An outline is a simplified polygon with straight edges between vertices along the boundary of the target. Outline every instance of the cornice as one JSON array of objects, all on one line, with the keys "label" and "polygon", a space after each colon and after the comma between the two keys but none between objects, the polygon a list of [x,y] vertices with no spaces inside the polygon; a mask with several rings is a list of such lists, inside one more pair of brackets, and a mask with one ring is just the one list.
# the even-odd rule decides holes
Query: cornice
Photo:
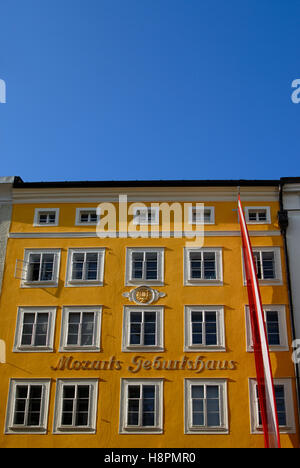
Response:
[{"label": "cornice", "polygon": [[[171,202],[181,202],[230,201],[237,202],[238,186],[214,186],[198,187],[192,186],[184,187],[180,186],[176,187],[135,187],[125,186],[123,187],[96,187],[92,188],[88,187],[54,188],[18,188],[12,190],[13,202],[15,204],[71,203],[88,203],[119,202],[119,195],[127,195],[129,203],[136,202],[162,202],[166,201]],[[250,186],[240,188],[242,201],[278,201],[278,186]]]}]

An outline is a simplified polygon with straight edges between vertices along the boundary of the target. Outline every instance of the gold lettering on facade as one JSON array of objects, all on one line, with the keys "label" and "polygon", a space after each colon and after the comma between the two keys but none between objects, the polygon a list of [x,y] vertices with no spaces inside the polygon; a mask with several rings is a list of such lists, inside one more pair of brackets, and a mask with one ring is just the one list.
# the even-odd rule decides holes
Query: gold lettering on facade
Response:
[{"label": "gold lettering on facade", "polygon": [[[162,356],[155,356],[152,360],[146,359],[142,356],[137,355],[132,357],[131,362],[127,367],[128,372],[135,374],[143,370],[148,371],[154,370],[157,371],[192,371],[199,374],[205,371],[231,370],[235,370],[238,363],[232,360],[208,360],[203,356],[199,355],[194,359],[183,356],[181,359],[175,360],[166,359]],[[77,371],[81,370],[86,371],[106,371],[121,370],[123,367],[121,361],[116,359],[114,355],[107,360],[96,360],[92,361],[86,360],[74,360],[73,356],[62,356],[59,360],[56,366],[51,366],[52,371],[59,371],[72,370]]]}]

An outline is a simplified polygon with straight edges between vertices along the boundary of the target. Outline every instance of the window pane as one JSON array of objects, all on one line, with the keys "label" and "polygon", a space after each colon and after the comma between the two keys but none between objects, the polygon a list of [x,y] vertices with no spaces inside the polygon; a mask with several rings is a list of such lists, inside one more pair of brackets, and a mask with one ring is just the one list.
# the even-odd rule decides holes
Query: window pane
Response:
[{"label": "window pane", "polygon": [[16,425],[24,425],[25,423],[25,415],[26,403],[28,391],[28,386],[17,385],[16,390],[16,397],[15,402],[14,417],[13,424]]},{"label": "window pane", "polygon": [[192,398],[203,398],[204,396],[204,386],[202,385],[193,385],[192,388]]},{"label": "window pane", "polygon": [[143,253],[134,252],[132,255],[132,275],[133,279],[142,279],[143,273],[143,262],[144,258]]},{"label": "window pane", "polygon": [[149,346],[157,344],[156,343],[156,313],[154,312],[145,312],[144,315],[144,344]]},{"label": "window pane", "polygon": [[37,346],[45,346],[47,343],[48,323],[48,313],[38,313],[37,316],[36,328],[35,333],[35,340],[34,345]]},{"label": "window pane", "polygon": [[75,390],[75,386],[72,386],[68,385],[63,387],[63,394],[62,415],[62,425],[71,426],[73,422],[73,412],[74,406]]},{"label": "window pane", "polygon": [[203,256],[204,260],[204,278],[207,279],[216,279],[216,261],[215,254],[213,251],[212,253],[208,252],[204,252]]},{"label": "window pane", "polygon": [[217,323],[216,312],[205,312],[205,334],[206,344],[209,345],[217,345]]},{"label": "window pane", "polygon": [[155,386],[151,385],[151,386],[144,385],[143,388],[143,418],[142,425],[145,426],[154,426],[155,424]]},{"label": "window pane", "polygon": [[146,253],[146,279],[157,279],[158,274],[157,263],[157,253],[155,252],[149,252],[151,253]]},{"label": "window pane", "polygon": [[88,253],[86,257],[86,278],[84,279],[91,280],[96,280],[98,275],[98,254],[96,253]]},{"label": "window pane", "polygon": [[90,392],[90,388],[89,386],[85,386],[79,385],[77,391],[77,401],[76,418],[75,425],[78,426],[84,426],[88,425],[89,402]]},{"label": "window pane", "polygon": [[54,258],[54,254],[42,254],[42,260],[40,276],[40,281],[51,281],[53,278]]},{"label": "window pane", "polygon": [[94,328],[94,322],[95,316],[94,318],[94,313],[90,312],[92,313],[83,313],[82,316],[81,338],[81,345],[87,345],[85,346],[91,345],[93,344]]},{"label": "window pane", "polygon": [[28,281],[39,281],[40,266],[41,256],[40,254],[30,254],[29,258],[28,273]]},{"label": "window pane", "polygon": [[135,345],[137,345],[141,343],[141,333],[142,313],[140,312],[133,312],[131,313],[130,314],[130,344]]},{"label": "window pane", "polygon": [[190,272],[192,280],[193,279],[200,279],[202,275],[201,274],[201,268],[202,260],[201,253],[199,252],[190,252],[190,268],[191,272]]},{"label": "window pane", "polygon": [[79,280],[83,279],[83,272],[84,258],[84,254],[82,253],[75,253],[73,254],[72,273],[72,279],[75,280]]},{"label": "window pane", "polygon": [[134,386],[130,385],[129,387],[128,385],[128,409],[127,420],[127,424],[131,426],[137,426],[139,423],[140,393],[140,386]]},{"label": "window pane", "polygon": [[274,387],[275,395],[277,410],[278,418],[278,422],[279,426],[286,426],[287,424],[286,408],[285,401],[285,395],[284,386],[282,385],[275,385]]},{"label": "window pane", "polygon": [[266,312],[267,326],[267,333],[269,345],[280,345],[280,332],[279,325],[278,312],[276,311],[268,311]]},{"label": "window pane", "polygon": [[23,318],[23,324],[22,337],[21,344],[24,345],[31,345],[32,342],[33,330],[35,319],[35,314],[33,313],[24,313]]},{"label": "window pane", "polygon": [[69,313],[68,334],[67,340],[67,344],[70,345],[78,344],[79,331],[80,321],[80,313]]},{"label": "window pane", "polygon": [[30,389],[30,398],[28,408],[28,418],[27,425],[30,426],[38,426],[40,422],[41,401],[42,395],[42,387],[40,386],[31,386]]},{"label": "window pane", "polygon": [[263,270],[263,278],[266,279],[272,279],[276,278],[275,267],[275,261],[274,252],[262,252]]}]

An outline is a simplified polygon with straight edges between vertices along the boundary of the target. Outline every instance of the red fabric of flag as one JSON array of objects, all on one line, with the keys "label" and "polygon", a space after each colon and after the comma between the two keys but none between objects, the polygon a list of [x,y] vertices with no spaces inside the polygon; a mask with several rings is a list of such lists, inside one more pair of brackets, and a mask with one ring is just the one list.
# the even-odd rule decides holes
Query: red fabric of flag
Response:
[{"label": "red fabric of flag", "polygon": [[264,438],[266,448],[280,448],[280,439],[274,387],[272,371],[270,360],[266,329],[259,286],[253,254],[248,230],[239,194],[238,203],[238,209],[241,232],[243,250],[245,274],[247,282],[251,326],[257,378],[257,385],[260,408],[261,419],[263,428]]}]

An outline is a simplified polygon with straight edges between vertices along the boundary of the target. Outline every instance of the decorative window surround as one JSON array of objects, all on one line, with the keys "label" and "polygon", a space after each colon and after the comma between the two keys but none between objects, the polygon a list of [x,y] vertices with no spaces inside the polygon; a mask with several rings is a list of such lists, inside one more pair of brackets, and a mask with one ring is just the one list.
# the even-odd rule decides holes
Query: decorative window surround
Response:
[{"label": "decorative window surround", "polygon": [[256,207],[248,206],[250,207],[245,207],[245,214],[246,222],[249,224],[271,224],[271,220],[270,207],[260,206],[261,207],[255,206]]},{"label": "decorative window surround", "polygon": [[153,207],[140,207],[136,206],[133,210],[133,224],[136,225],[159,225],[159,208]]},{"label": "decorative window surround", "polygon": [[64,307],[62,313],[61,331],[60,346],[59,351],[72,352],[70,351],[91,352],[100,352],[101,350],[100,344],[102,313],[102,306],[78,306],[74,307]]},{"label": "decorative window surround", "polygon": [[163,379],[121,379],[120,415],[120,425],[119,430],[120,434],[159,434],[163,433]]},{"label": "decorative window surround", "polygon": [[204,208],[190,207],[189,210],[189,224],[196,225],[211,225],[215,224],[215,207],[208,206],[204,206]]},{"label": "decorative window surround", "polygon": [[189,352],[197,352],[201,351],[210,352],[210,351],[214,352],[218,351],[222,352],[226,351],[225,344],[224,306],[207,306],[191,305],[185,307],[184,315],[185,319],[185,329],[184,336],[185,340],[184,345],[184,351]]},{"label": "decorative window surround", "polygon": [[126,255],[125,285],[164,285],[164,248],[156,248],[127,248]]},{"label": "decorative window surround", "polygon": [[222,285],[223,283],[222,248],[184,248],[184,285],[189,286],[197,286]]},{"label": "decorative window surround", "polygon": [[53,352],[54,333],[56,313],[56,307],[19,307],[18,312],[14,345],[13,352]]},{"label": "decorative window surround", "polygon": [[[296,431],[295,425],[294,404],[292,385],[292,379],[285,378],[287,379],[274,379],[274,388],[277,407],[279,427],[280,433],[295,433]],[[257,383],[256,379],[249,379],[250,410],[250,428],[252,434],[263,434],[263,429],[261,423],[260,425],[259,409],[257,387]]]},{"label": "decorative window surround", "polygon": [[34,221],[33,226],[36,227],[43,227],[58,226],[59,224],[59,208],[36,208],[35,210],[34,217]]},{"label": "decorative window surround", "polygon": [[129,306],[125,306],[123,316],[123,328],[122,351],[125,352],[134,352],[141,351],[145,352],[164,351],[163,337],[164,333],[164,312],[163,307],[155,307]]},{"label": "decorative window surround", "polygon": [[103,286],[103,285],[105,254],[105,248],[91,248],[87,249],[69,249],[68,254],[68,258],[66,278],[66,287],[80,287],[99,286]]},{"label": "decorative window surround", "polygon": [[5,434],[47,434],[48,411],[50,387],[51,379],[11,379],[10,383],[7,410],[5,430]]},{"label": "decorative window surround", "polygon": [[[270,286],[275,285],[282,285],[282,279],[281,256],[281,247],[259,247],[253,246],[253,251],[254,259],[256,266],[259,283],[261,286],[268,285]],[[245,267],[244,263],[243,250],[242,251],[242,256],[243,278],[245,287],[247,284],[245,272]]]},{"label": "decorative window surround", "polygon": [[96,427],[98,395],[98,379],[58,379],[56,387],[53,434],[65,434],[96,433]]},{"label": "decorative window surround", "polygon": [[94,226],[98,224],[100,219],[98,214],[97,213],[97,208],[76,208],[76,212],[75,225],[78,226],[83,226],[81,225],[87,226],[89,225]]},{"label": "decorative window surround", "polygon": [[184,383],[185,399],[185,413],[184,417],[185,429],[185,434],[229,434],[227,400],[227,381],[224,379],[185,379]]},{"label": "decorative window surround", "polygon": [[[22,263],[21,288],[27,288],[56,287],[58,286],[60,259],[61,253],[60,249],[25,249],[24,257],[24,261],[20,262]],[[18,262],[17,260],[16,272],[18,268]]]},{"label": "decorative window surround", "polygon": [[[266,322],[266,328],[270,351],[289,351],[286,318],[286,309],[284,305],[263,305],[265,324]],[[253,346],[251,324],[249,306],[245,306],[246,328],[246,334],[247,352],[253,352]]]}]

